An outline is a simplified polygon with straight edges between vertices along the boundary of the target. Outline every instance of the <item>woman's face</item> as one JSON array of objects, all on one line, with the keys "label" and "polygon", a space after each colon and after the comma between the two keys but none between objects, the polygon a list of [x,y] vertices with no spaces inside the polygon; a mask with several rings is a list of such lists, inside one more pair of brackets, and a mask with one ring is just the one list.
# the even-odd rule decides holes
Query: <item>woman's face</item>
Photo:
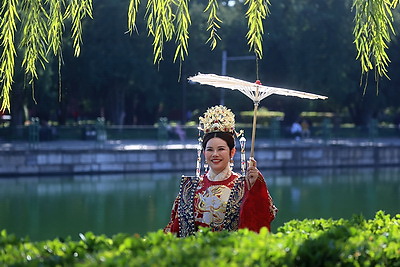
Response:
[{"label": "woman's face", "polygon": [[224,170],[230,162],[230,160],[234,155],[236,151],[234,147],[231,152],[226,142],[222,139],[218,137],[214,137],[209,140],[206,145],[204,153],[206,161],[211,169],[217,174]]}]

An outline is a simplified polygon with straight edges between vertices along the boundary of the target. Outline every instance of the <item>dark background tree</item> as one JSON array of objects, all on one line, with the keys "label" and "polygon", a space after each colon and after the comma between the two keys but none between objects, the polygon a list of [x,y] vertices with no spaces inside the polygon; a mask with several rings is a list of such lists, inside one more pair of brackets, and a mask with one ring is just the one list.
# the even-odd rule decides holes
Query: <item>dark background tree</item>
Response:
[{"label": "dark background tree", "polygon": [[[246,41],[247,26],[244,17],[245,9],[242,3],[233,1],[220,2],[219,15],[223,22],[219,34],[222,38],[215,50],[211,51],[209,44],[205,44],[209,34],[205,31],[207,16],[202,12],[208,1],[192,0],[190,4],[192,24],[190,28],[189,54],[182,64],[172,62],[175,48],[174,42],[167,43],[164,52],[164,60],[154,66],[151,42],[147,35],[145,21],[137,20],[138,34],[127,35],[126,14],[128,0],[101,1],[94,4],[94,20],[84,20],[83,31],[83,44],[80,57],[75,58],[69,45],[64,47],[61,75],[62,79],[62,100],[58,103],[58,69],[56,61],[41,73],[41,78],[36,82],[35,101],[30,97],[29,86],[23,98],[19,89],[13,91],[13,97],[23,101],[30,111],[29,116],[36,115],[46,120],[57,120],[62,124],[75,119],[94,119],[103,115],[110,124],[154,124],[161,117],[183,122],[191,118],[187,114],[204,111],[209,106],[220,103],[220,90],[187,83],[187,77],[198,73],[221,73],[221,55],[224,50],[231,56],[252,56]],[[331,0],[322,1],[312,0],[282,0],[271,4],[271,14],[265,22],[264,57],[256,66],[256,60],[228,62],[227,75],[254,82],[258,77],[264,84],[311,92],[329,96],[328,101],[312,101],[274,96],[266,99],[260,104],[271,110],[283,111],[286,115],[285,119],[288,124],[298,117],[301,111],[327,111],[346,116],[357,125],[366,125],[370,118],[394,118],[399,112],[400,93],[397,89],[399,84],[400,59],[398,43],[394,39],[388,52],[392,61],[389,70],[390,81],[382,80],[379,84],[379,95],[373,90],[365,90],[360,84],[360,67],[355,59],[356,53],[353,43],[351,1],[338,2]],[[235,111],[252,110],[252,102],[238,92],[225,91],[225,104]],[[24,82],[22,75],[15,77],[16,88],[23,88]],[[373,77],[369,77],[369,88],[376,86]],[[16,105],[12,105],[12,112],[17,109],[22,110]]]}]

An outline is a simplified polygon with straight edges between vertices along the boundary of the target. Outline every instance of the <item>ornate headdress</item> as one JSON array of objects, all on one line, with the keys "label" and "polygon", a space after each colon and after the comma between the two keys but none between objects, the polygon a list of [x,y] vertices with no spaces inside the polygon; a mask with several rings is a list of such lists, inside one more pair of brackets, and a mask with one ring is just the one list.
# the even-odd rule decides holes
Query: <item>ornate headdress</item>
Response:
[{"label": "ornate headdress", "polygon": [[[235,115],[231,110],[226,107],[221,105],[217,105],[210,108],[204,113],[203,117],[199,117],[199,137],[198,142],[199,140],[197,163],[196,171],[196,175],[198,178],[200,174],[201,158],[202,144],[204,135],[209,133],[220,132],[225,132],[230,133],[234,136],[235,134],[237,137],[241,136],[240,140],[241,150],[241,167],[242,173],[244,176],[245,168],[245,144],[246,140],[244,137],[244,131],[240,130],[238,134],[235,129]],[[201,135],[201,131],[205,132],[204,133],[203,138]]]},{"label": "ornate headdress", "polygon": [[199,117],[199,130],[203,131],[205,134],[213,132],[226,132],[235,133],[235,116],[231,110],[222,105],[218,105],[210,108],[204,113],[204,117]]}]

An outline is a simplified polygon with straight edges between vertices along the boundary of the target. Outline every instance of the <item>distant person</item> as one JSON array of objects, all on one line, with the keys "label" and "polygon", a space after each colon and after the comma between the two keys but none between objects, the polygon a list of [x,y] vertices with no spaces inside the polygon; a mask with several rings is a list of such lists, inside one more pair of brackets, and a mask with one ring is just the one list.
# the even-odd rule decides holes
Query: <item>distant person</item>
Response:
[{"label": "distant person", "polygon": [[303,119],[301,123],[301,130],[302,138],[309,138],[310,136],[310,126],[309,122],[305,119]]},{"label": "distant person", "polygon": [[185,141],[186,135],[185,131],[184,130],[181,126],[180,124],[177,124],[174,128],[175,133],[179,138],[181,142]]},{"label": "distant person", "polygon": [[299,122],[298,121],[294,121],[292,125],[290,130],[292,135],[293,136],[295,140],[300,140],[302,133],[302,128]]},{"label": "distant person", "polygon": [[[202,227],[207,227],[214,231],[233,231],[244,228],[257,232],[263,227],[270,229],[270,223],[274,219],[277,210],[274,206],[264,178],[256,166],[256,162],[253,158],[244,177],[232,171],[232,165],[235,152],[235,140],[236,132],[234,128],[234,114],[224,106],[216,106],[207,110],[204,117],[200,117],[200,128],[204,133],[202,140],[203,154],[209,169],[203,175],[199,174],[200,170],[196,169],[196,177],[182,177],[179,193],[174,202],[169,222],[164,229],[166,233],[170,232],[182,237],[192,235]],[[198,159],[198,167],[201,163],[201,159]]]}]

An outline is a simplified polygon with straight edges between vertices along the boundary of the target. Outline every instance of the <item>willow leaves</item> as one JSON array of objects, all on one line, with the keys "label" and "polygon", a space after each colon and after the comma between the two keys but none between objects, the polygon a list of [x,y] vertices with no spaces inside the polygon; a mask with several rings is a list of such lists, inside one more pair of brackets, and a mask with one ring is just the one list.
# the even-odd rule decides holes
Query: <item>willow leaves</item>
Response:
[{"label": "willow leaves", "polygon": [[7,0],[3,2],[0,12],[1,23],[0,24],[0,38],[2,50],[1,58],[0,71],[1,96],[2,100],[1,110],[9,109],[10,105],[10,92],[13,81],[14,71],[14,66],[16,54],[16,49],[14,45],[15,36],[17,28],[16,25],[19,18],[17,11],[17,0]]},{"label": "willow leaves", "polygon": [[[50,53],[51,52],[61,60],[62,48],[62,40],[65,29],[64,22],[70,20],[72,25],[71,34],[75,55],[79,56],[82,39],[82,20],[87,16],[92,17],[92,0],[3,0],[0,12],[0,43],[2,52],[0,68],[1,106],[0,110],[10,110],[10,93],[12,88],[15,65],[15,59],[18,53],[23,53],[22,66],[29,81],[33,86],[34,80],[38,78],[37,70],[38,66],[45,67]],[[20,40],[16,47],[16,40]]]},{"label": "willow leaves", "polygon": [[[159,63],[163,58],[163,49],[164,43],[171,40],[174,35],[177,45],[174,57],[174,61],[178,60],[183,61],[188,53],[189,27],[191,23],[189,11],[189,0],[148,0],[146,7],[146,18],[148,34],[153,37],[153,45],[154,63]],[[260,59],[262,56],[262,47],[263,21],[269,13],[268,5],[270,0],[248,0],[244,3],[249,6],[246,15],[249,30],[247,36],[249,46],[256,54]],[[218,0],[209,0],[204,11],[207,15],[206,31],[210,32],[206,43],[209,43],[212,50],[216,48],[218,42],[221,38],[218,33],[221,26],[222,22],[218,15]],[[131,0],[128,9],[128,31],[131,33],[136,30],[136,20],[140,4],[140,0]]]},{"label": "willow leaves", "polygon": [[[92,0],[71,0],[71,1],[67,8],[65,15],[66,18],[71,18],[72,22],[72,30],[71,28],[72,33],[73,45],[75,53],[75,56],[79,56],[80,52],[80,49],[82,41],[82,20],[87,16],[92,17]],[[56,0],[49,0],[52,1],[58,1]]]},{"label": "willow leaves", "polygon": [[[51,55],[58,57],[60,69],[62,58],[62,52],[63,38],[67,22],[71,24],[71,38],[75,56],[79,56],[82,44],[82,23],[83,19],[92,17],[92,0],[2,0],[0,8],[0,97],[1,105],[0,110],[10,110],[10,94],[13,83],[16,57],[22,55],[22,68],[33,87],[34,80],[38,78],[38,67],[45,67]],[[360,62],[363,75],[374,69],[376,80],[380,77],[388,77],[387,68],[390,61],[386,51],[394,33],[393,22],[393,9],[398,6],[399,0],[353,0],[353,7],[355,11],[354,42],[358,53],[357,58]],[[158,64],[163,58],[164,44],[169,41],[175,41],[176,47],[173,60],[182,62],[188,54],[190,18],[189,8],[190,0],[147,0],[145,16],[147,32],[153,39],[153,63]],[[263,47],[264,21],[270,12],[269,8],[270,0],[244,0],[247,9],[245,16],[248,27],[246,37],[250,50],[254,52],[259,59],[263,57]],[[208,0],[204,11],[207,17],[205,30],[209,33],[206,42],[210,44],[211,49],[215,49],[221,37],[218,32],[221,26],[222,22],[218,15],[218,5],[223,3],[228,5],[230,1]],[[139,9],[141,4],[140,0],[130,0],[128,10],[128,32],[137,31],[136,24]],[[238,5],[243,1],[234,1]]]},{"label": "willow leaves", "polygon": [[[165,42],[171,41],[175,37],[175,41],[177,45],[174,57],[174,61],[178,60],[183,61],[188,53],[189,27],[191,23],[189,11],[188,0],[148,0],[146,6],[146,18],[148,34],[153,37],[153,52],[154,58],[153,63],[158,64],[163,58],[163,50]],[[140,3],[140,0],[131,0],[128,9],[128,32],[131,33],[136,30],[136,21]]]},{"label": "willow leaves", "polygon": [[388,78],[387,71],[387,67],[390,62],[390,60],[386,52],[388,44],[391,40],[391,34],[395,33],[393,26],[393,16],[392,11],[398,4],[398,0],[354,0],[353,7],[355,10],[355,24],[353,32],[355,45],[358,52],[357,57],[361,65],[362,75],[366,74],[371,70],[375,71],[375,81],[384,76]]},{"label": "willow leaves", "polygon": [[209,0],[209,2],[207,6],[204,11],[204,12],[208,12],[207,29],[208,32],[209,30],[209,37],[207,41],[207,44],[209,41],[211,49],[215,49],[216,45],[217,47],[218,40],[222,40],[221,39],[217,32],[220,27],[219,23],[223,23],[222,22],[219,18],[217,13],[218,9],[218,4],[217,0]]},{"label": "willow leaves", "polygon": [[39,62],[44,69],[46,61],[47,33],[47,22],[41,1],[21,1],[22,7],[22,12],[24,15],[22,21],[21,29],[23,33],[20,45],[24,54],[22,65],[30,78],[30,83],[32,83],[34,78],[37,78],[37,73],[36,66]]},{"label": "willow leaves", "polygon": [[270,5],[269,0],[246,0],[245,4],[249,5],[246,14],[248,21],[248,32],[246,36],[250,47],[255,53],[257,57],[261,59],[263,54],[262,43],[262,37],[264,32],[263,25],[263,20],[266,19],[267,15],[270,13],[268,5]]}]

